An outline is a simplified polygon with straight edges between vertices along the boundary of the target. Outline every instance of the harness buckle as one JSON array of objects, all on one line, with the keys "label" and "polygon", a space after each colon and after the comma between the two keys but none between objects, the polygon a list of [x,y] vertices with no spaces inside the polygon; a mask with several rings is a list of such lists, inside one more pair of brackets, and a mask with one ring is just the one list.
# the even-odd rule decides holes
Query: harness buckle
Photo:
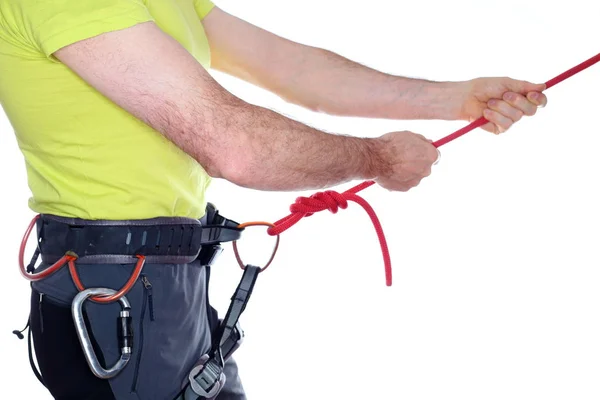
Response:
[{"label": "harness buckle", "polygon": [[189,388],[198,396],[203,399],[212,399],[216,397],[224,386],[226,378],[223,372],[223,366],[215,358],[208,355],[204,355],[199,362],[190,372],[188,377],[190,384]]}]

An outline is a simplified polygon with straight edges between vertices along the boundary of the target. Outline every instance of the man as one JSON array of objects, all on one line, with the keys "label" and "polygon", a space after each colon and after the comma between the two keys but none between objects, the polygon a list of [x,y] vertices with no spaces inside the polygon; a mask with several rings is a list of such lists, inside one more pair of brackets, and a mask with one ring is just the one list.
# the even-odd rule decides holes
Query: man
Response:
[{"label": "man", "polygon": [[[0,101],[13,126],[26,161],[29,183],[33,194],[29,207],[42,216],[37,226],[43,263],[34,272],[44,271],[69,249],[85,249],[71,265],[86,287],[121,288],[133,272],[136,256],[149,256],[141,275],[127,295],[133,319],[133,350],[129,363],[114,377],[100,380],[89,369],[73,326],[70,306],[78,290],[67,267],[33,284],[30,323],[43,382],[56,399],[173,399],[181,394],[190,371],[210,349],[216,331],[215,317],[206,297],[208,264],[197,258],[198,252],[181,250],[181,236],[177,256],[173,256],[174,231],[211,223],[204,194],[212,178],[222,178],[241,186],[263,190],[299,190],[323,188],[353,180],[372,179],[389,190],[408,191],[430,173],[439,153],[425,137],[409,132],[392,132],[376,138],[356,138],[325,133],[263,108],[245,103],[219,86],[205,70],[210,67],[241,78],[273,92],[292,103],[333,115],[397,119],[473,120],[483,115],[490,121],[483,129],[499,134],[546,102],[544,86],[506,78],[482,78],[464,82],[430,82],[387,75],[356,64],[326,50],[299,45],[260,29],[222,11],[207,0],[0,0]],[[86,303],[85,316],[93,348],[104,369],[114,364],[122,354],[113,327],[121,306]],[[226,380],[217,400],[246,399],[232,358],[225,368]],[[131,231],[121,243],[110,235],[125,227]],[[140,226],[144,226],[142,244],[136,247],[133,242]],[[165,243],[165,233],[171,228],[171,238]]]}]

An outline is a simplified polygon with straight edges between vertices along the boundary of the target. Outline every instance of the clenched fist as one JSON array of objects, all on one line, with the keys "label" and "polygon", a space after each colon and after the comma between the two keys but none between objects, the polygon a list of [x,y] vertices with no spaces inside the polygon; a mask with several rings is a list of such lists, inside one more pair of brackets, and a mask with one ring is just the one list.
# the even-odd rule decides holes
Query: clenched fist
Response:
[{"label": "clenched fist", "polygon": [[374,180],[383,187],[389,190],[405,192],[418,185],[422,179],[430,175],[432,166],[438,158],[439,153],[429,140],[422,136],[408,131],[394,132],[386,134],[376,139],[377,145],[377,155],[381,164],[381,169]]}]

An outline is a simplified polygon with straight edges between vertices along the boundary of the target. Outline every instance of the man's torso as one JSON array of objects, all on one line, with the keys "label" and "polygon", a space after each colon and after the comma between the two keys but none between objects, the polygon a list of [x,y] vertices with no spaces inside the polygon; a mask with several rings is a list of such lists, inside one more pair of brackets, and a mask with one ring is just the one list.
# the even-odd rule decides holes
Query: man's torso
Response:
[{"label": "man's torso", "polygon": [[[176,216],[199,218],[204,214],[206,203],[204,194],[211,179],[199,164],[156,131],[127,113],[88,85],[64,65],[44,53],[44,44],[51,47],[53,35],[45,42],[39,42],[37,27],[29,20],[51,24],[54,10],[42,8],[44,1],[38,2],[40,6],[32,6],[33,0],[0,0],[0,102],[15,131],[19,146],[25,158],[29,183],[33,195],[29,205],[35,212],[87,219],[141,219],[159,216]],[[126,10],[137,7],[129,17],[137,22],[154,21],[161,29],[174,38],[207,68],[210,63],[210,49],[200,20],[213,6],[206,0],[100,0],[104,9],[90,3],[61,0],[74,3],[73,18],[86,13],[110,13],[114,3]],[[86,24],[91,31],[98,24],[106,24],[105,31],[114,30],[110,18]],[[81,27],[72,31],[74,36],[89,33]],[[118,10],[114,10],[116,23],[122,23]],[[58,31],[56,37],[65,36]]]}]

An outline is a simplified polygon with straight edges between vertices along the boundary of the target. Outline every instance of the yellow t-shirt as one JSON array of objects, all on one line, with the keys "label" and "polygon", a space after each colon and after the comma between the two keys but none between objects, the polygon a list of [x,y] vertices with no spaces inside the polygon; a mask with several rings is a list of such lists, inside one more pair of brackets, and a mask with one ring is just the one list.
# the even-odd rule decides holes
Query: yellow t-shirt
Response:
[{"label": "yellow t-shirt", "polygon": [[88,219],[141,219],[162,216],[202,217],[206,205],[205,194],[210,178],[199,164],[160,134],[100,94],[54,57],[52,53],[69,44],[110,31],[124,29],[143,22],[154,21],[160,28],[179,42],[207,69],[210,63],[210,50],[201,21],[214,6],[209,0],[0,0],[0,102],[15,132],[19,146],[24,156],[32,197],[28,205],[34,212]]}]

